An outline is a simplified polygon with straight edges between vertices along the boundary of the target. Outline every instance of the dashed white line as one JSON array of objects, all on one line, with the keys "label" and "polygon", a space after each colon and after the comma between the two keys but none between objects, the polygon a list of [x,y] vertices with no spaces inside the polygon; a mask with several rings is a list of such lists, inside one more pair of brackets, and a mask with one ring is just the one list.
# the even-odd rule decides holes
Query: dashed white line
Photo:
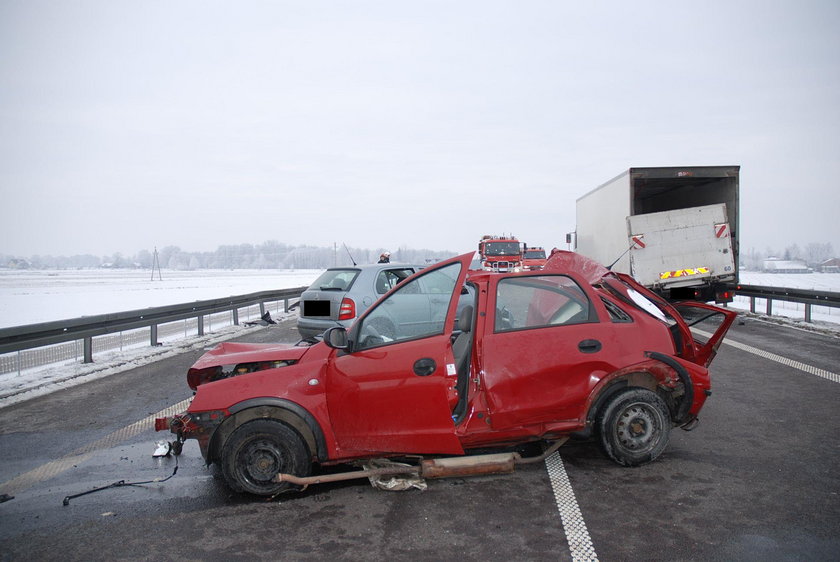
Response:
[{"label": "dashed white line", "polygon": [[546,466],[569,547],[573,561],[589,561],[596,562],[598,559],[579,507],[559,453],[555,452],[545,459]]},{"label": "dashed white line", "polygon": [[[836,383],[840,383],[840,374],[835,373],[810,365],[776,354],[745,344],[729,339],[724,339],[722,343],[758,356],[799,370],[809,374],[821,377]],[[700,335],[710,338],[712,334],[699,330],[694,330]]]}]

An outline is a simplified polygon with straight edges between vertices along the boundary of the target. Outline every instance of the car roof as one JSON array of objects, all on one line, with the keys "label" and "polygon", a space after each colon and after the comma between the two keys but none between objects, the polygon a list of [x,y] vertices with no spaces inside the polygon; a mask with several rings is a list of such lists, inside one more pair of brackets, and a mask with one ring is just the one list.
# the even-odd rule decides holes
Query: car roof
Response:
[{"label": "car roof", "polygon": [[378,269],[401,268],[409,268],[420,269],[426,266],[415,264],[401,263],[395,262],[391,262],[389,263],[363,264],[331,267],[327,269],[327,271],[336,270],[351,270],[356,269],[361,270]]}]

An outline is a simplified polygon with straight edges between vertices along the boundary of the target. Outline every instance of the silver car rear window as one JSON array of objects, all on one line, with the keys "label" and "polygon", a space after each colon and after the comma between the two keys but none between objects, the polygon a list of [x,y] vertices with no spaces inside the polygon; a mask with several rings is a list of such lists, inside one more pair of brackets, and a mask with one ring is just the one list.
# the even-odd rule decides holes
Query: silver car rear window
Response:
[{"label": "silver car rear window", "polygon": [[315,280],[309,288],[311,290],[334,291],[345,291],[349,290],[361,270],[351,268],[343,269],[328,269]]}]

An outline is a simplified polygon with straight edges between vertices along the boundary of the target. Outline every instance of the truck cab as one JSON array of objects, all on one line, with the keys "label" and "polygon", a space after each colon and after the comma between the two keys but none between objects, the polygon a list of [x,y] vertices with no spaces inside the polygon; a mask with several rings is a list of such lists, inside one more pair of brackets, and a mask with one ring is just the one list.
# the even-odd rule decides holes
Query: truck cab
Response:
[{"label": "truck cab", "polygon": [[498,236],[484,235],[480,241],[478,246],[478,250],[482,268],[487,271],[502,272],[517,272],[521,271],[522,265],[522,257],[520,243],[514,236]]}]

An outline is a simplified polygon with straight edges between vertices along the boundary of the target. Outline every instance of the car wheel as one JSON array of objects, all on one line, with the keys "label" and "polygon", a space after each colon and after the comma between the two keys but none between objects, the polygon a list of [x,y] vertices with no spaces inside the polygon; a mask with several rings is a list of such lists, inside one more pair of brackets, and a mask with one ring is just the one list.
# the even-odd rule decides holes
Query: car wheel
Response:
[{"label": "car wheel", "polygon": [[606,455],[619,464],[626,466],[636,466],[655,460],[664,450],[668,444],[671,426],[669,411],[664,401],[656,393],[646,389],[635,388],[618,393],[612,397],[601,412],[598,422],[601,445]]},{"label": "car wheel", "polygon": [[310,456],[304,441],[296,431],[281,422],[264,419],[247,422],[236,429],[227,441],[222,452],[221,465],[223,476],[229,487],[235,491],[264,496],[271,496],[290,489],[294,486],[288,483],[279,483],[272,481],[278,473],[287,473],[302,476],[309,475],[311,468]]}]

